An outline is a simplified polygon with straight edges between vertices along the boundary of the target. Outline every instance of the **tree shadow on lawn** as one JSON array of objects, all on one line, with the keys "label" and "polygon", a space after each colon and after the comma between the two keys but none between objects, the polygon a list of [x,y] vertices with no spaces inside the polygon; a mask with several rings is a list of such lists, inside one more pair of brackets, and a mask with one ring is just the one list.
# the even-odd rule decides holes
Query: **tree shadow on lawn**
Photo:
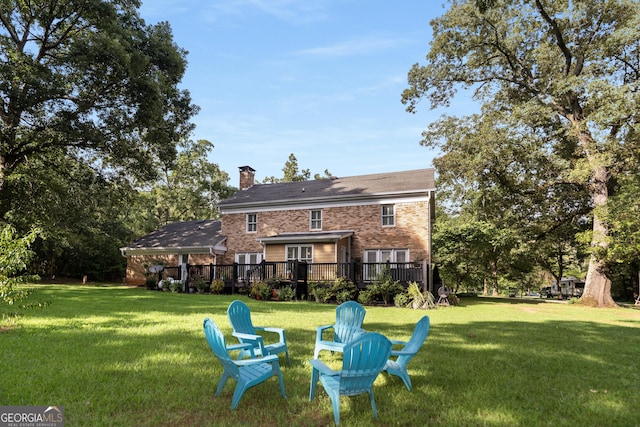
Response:
[{"label": "tree shadow on lawn", "polygon": [[[319,385],[316,400],[308,402],[309,385],[316,326],[335,316],[335,306],[315,303],[299,304],[254,301],[243,297],[258,320],[270,319],[269,326],[279,326],[273,312],[294,320],[285,326],[292,362],[290,367],[280,358],[288,400],[281,399],[275,378],[249,390],[235,411],[229,410],[234,384],[231,379],[218,399],[212,397],[223,369],[205,342],[201,320],[211,316],[223,330],[229,343],[233,342],[225,310],[235,296],[189,295],[125,289],[109,289],[96,295],[53,289],[54,306],[29,313],[48,322],[24,326],[2,335],[3,345],[13,350],[2,357],[10,368],[0,389],[0,403],[15,405],[56,404],[64,406],[69,425],[244,425],[258,421],[265,425],[324,425],[332,423],[331,404]],[[640,349],[637,345],[638,323],[626,327],[587,321],[546,321],[540,322],[474,321],[457,324],[441,319],[433,325],[424,346],[408,366],[414,389],[409,393],[399,378],[381,374],[374,388],[381,424],[490,425],[635,425],[637,413]],[[408,339],[418,317],[432,312],[375,310],[368,312],[364,326],[393,338]],[[341,400],[341,420],[344,425],[361,425],[373,421],[369,399],[363,396]],[[75,298],[72,312],[55,307],[56,298]],[[338,364],[341,357],[323,352],[320,357]],[[407,320],[393,321],[388,318],[399,314]],[[120,297],[129,302],[121,307],[117,301]]]}]

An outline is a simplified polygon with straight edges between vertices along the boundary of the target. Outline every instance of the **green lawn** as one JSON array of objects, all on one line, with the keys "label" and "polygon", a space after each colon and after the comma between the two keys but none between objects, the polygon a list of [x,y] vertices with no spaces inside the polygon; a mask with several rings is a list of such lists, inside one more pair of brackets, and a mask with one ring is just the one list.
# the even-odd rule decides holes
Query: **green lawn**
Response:
[{"label": "green lawn", "polygon": [[[50,299],[50,307],[28,311],[16,327],[0,333],[1,362],[0,405],[63,405],[67,426],[196,426],[215,425],[316,426],[333,424],[331,402],[320,386],[316,400],[308,402],[311,359],[317,325],[333,323],[335,306],[306,302],[261,302],[242,297],[252,309],[254,325],[285,326],[293,365],[281,363],[288,400],[282,399],[275,377],[247,391],[236,411],[229,410],[234,383],[230,381],[219,398],[212,398],[222,369],[208,347],[202,329],[203,318],[211,317],[233,343],[225,310],[233,296],[173,294],[122,287],[39,285],[33,299]],[[459,306],[426,311],[368,306],[364,326],[392,338],[408,339],[417,320],[427,313],[431,318],[431,334],[410,367],[414,391],[408,392],[399,378],[382,374],[373,386],[381,425],[504,426],[640,426],[640,309],[597,309],[554,302],[465,298]],[[345,426],[368,426],[374,423],[367,395],[341,399],[341,423]]]}]

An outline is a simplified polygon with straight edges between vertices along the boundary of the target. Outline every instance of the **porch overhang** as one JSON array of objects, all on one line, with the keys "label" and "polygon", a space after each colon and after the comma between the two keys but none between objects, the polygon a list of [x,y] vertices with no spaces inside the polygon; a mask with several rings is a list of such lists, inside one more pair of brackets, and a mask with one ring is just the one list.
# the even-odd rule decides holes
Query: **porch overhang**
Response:
[{"label": "porch overhang", "polygon": [[260,243],[265,244],[301,243],[328,242],[335,242],[353,236],[354,231],[350,230],[343,230],[339,231],[309,232],[304,232],[298,233],[294,232],[290,233],[282,233],[272,236],[261,237],[257,239]]},{"label": "porch overhang", "polygon": [[175,254],[181,253],[182,254],[206,254],[221,255],[226,253],[227,249],[225,245],[217,245],[213,246],[182,246],[160,247],[123,247],[119,249],[123,257],[141,255],[152,255]]}]

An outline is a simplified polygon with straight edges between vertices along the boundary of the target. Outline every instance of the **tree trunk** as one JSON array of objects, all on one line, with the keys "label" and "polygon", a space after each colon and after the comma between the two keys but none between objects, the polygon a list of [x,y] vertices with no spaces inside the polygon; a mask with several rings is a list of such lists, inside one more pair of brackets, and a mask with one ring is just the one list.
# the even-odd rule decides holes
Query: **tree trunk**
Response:
[{"label": "tree trunk", "polygon": [[[616,305],[611,295],[611,281],[606,275],[603,262],[598,259],[596,255],[592,255],[590,259],[584,290],[581,300],[584,304],[600,307],[611,307]],[[599,210],[605,206],[608,199],[608,191],[607,187],[608,173],[606,166],[596,166],[593,178],[593,193],[594,207],[592,247],[606,248],[608,245],[606,239],[608,232],[607,224],[603,223],[600,217]]]}]

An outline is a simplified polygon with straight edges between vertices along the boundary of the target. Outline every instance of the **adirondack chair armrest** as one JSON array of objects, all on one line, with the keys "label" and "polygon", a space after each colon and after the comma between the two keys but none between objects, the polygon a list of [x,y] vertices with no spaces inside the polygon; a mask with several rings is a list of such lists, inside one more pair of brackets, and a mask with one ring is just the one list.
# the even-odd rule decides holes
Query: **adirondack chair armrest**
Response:
[{"label": "adirondack chair armrest", "polygon": [[274,327],[254,327],[255,329],[262,330],[266,332],[278,333],[281,342],[285,341],[285,336],[284,328]]},{"label": "adirondack chair armrest", "polygon": [[237,332],[233,332],[232,335],[237,338],[240,339],[248,340],[253,341],[260,343],[261,347],[263,344],[263,338],[259,335],[249,334]]},{"label": "adirondack chair armrest", "polygon": [[322,375],[336,376],[340,374],[338,371],[335,371],[328,367],[324,362],[319,359],[311,359],[310,362],[313,368],[319,371]]},{"label": "adirondack chair armrest", "polygon": [[390,341],[392,344],[393,345],[400,345],[404,346],[409,342],[401,340],[396,340],[390,339]]},{"label": "adirondack chair armrest", "polygon": [[252,359],[235,360],[234,363],[239,366],[246,366],[263,363],[272,363],[274,362],[279,365],[278,355],[269,355],[264,357]]},{"label": "adirondack chair armrest", "polygon": [[226,347],[227,351],[242,350],[249,350],[252,359],[253,358],[255,357],[254,350],[254,345],[249,343],[240,343],[242,344],[238,344],[228,345]]},{"label": "adirondack chair armrest", "polygon": [[329,329],[333,329],[334,327],[334,325],[321,325],[323,326],[318,326],[316,329],[316,341],[321,341],[323,337],[323,332]]}]

